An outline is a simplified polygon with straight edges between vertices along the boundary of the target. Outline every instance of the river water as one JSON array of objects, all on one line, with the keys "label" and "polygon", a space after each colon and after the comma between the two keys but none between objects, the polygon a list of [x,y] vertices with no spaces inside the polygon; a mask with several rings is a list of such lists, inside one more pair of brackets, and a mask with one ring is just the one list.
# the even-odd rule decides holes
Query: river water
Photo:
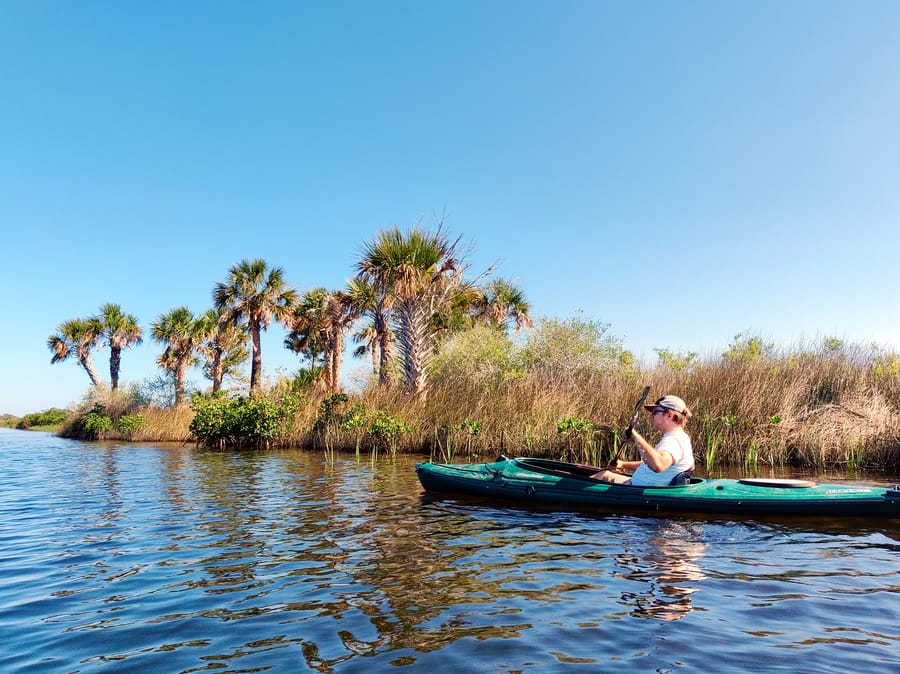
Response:
[{"label": "river water", "polygon": [[178,446],[78,442],[43,434],[0,429],[0,672],[365,672],[395,670],[440,672],[671,671],[900,672],[900,522],[769,521],[644,517],[597,513],[547,512],[423,495],[409,457],[371,461],[304,451],[225,453]]}]

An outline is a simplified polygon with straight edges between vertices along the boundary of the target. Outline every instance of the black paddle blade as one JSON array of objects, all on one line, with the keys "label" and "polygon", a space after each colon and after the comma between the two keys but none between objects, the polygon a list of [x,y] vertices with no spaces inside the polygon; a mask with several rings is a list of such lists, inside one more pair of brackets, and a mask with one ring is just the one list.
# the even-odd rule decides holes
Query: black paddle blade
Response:
[{"label": "black paddle blade", "polygon": [[[651,386],[645,386],[639,399],[635,406],[631,420],[628,426],[623,433],[623,437],[627,439],[631,436],[631,431],[636,423],[640,411],[649,393]],[[614,456],[606,468],[613,470],[625,443],[621,443],[618,448]]]},{"label": "black paddle blade", "polygon": [[641,396],[636,405],[634,409],[633,415],[630,423],[628,427],[629,432],[633,428],[637,421],[638,416],[641,409],[649,393],[651,387],[646,385],[643,389]]}]

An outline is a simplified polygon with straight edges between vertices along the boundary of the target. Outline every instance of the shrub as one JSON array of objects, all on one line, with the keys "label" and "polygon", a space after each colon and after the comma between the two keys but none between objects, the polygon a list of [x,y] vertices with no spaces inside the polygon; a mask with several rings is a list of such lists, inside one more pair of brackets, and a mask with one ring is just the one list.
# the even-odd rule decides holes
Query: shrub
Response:
[{"label": "shrub", "polygon": [[731,364],[744,364],[772,354],[774,348],[774,344],[762,342],[761,337],[748,335],[742,332],[735,335],[734,341],[722,355],[724,361]]},{"label": "shrub", "polygon": [[674,372],[685,372],[699,365],[699,357],[697,353],[693,352],[673,352],[667,349],[661,349],[657,348],[656,350],[660,365],[668,368]]},{"label": "shrub", "polygon": [[520,354],[524,367],[548,375],[551,379],[562,376],[580,379],[595,373],[607,373],[632,364],[634,355],[623,348],[621,341],[608,333],[609,325],[578,317],[568,320],[562,320],[545,318],[540,321],[537,328],[529,334]]},{"label": "shrub", "polygon": [[65,422],[67,415],[67,411],[59,408],[51,408],[43,412],[27,414],[20,419],[16,425],[17,429],[27,429],[33,427],[57,426]]},{"label": "shrub", "polygon": [[118,431],[125,434],[132,434],[145,426],[145,417],[141,414],[133,414],[120,417],[116,425]]},{"label": "shrub", "polygon": [[270,447],[277,439],[285,434],[299,407],[300,397],[294,394],[284,394],[277,400],[256,396],[230,398],[221,392],[208,396],[196,394],[191,401],[195,416],[190,425],[190,431],[200,445],[211,447],[240,447],[251,448]]},{"label": "shrub", "polygon": [[396,452],[398,447],[400,434],[409,433],[410,427],[400,419],[385,410],[379,410],[374,413],[371,419],[368,432],[376,441],[381,443],[389,448],[392,453]]},{"label": "shrub", "polygon": [[106,410],[104,406],[96,403],[91,410],[76,417],[72,423],[72,430],[77,437],[95,440],[102,438],[103,434],[111,430],[113,426],[112,419],[106,414]]},{"label": "shrub", "polygon": [[325,397],[319,405],[318,415],[314,426],[314,430],[323,430],[329,426],[337,426],[341,424],[343,420],[343,416],[342,408],[349,400],[349,396],[343,392],[338,392]]},{"label": "shrub", "polygon": [[593,435],[597,428],[596,424],[584,417],[568,417],[556,422],[557,433],[566,437],[566,458],[571,457],[574,461],[577,457],[586,462],[599,462],[599,455],[596,450],[597,446],[593,439]]},{"label": "shrub", "polygon": [[488,386],[498,384],[505,379],[521,375],[521,370],[516,361],[514,346],[509,336],[504,332],[488,326],[479,326],[454,334],[443,344],[431,363],[429,369],[429,376],[436,381],[451,383],[465,382]]}]

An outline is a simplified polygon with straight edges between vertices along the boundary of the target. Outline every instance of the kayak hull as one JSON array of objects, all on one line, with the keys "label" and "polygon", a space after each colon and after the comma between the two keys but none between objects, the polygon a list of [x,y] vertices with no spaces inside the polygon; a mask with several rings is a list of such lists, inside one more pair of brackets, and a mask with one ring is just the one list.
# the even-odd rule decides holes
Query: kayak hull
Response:
[{"label": "kayak hull", "polygon": [[644,511],[657,514],[674,513],[707,513],[736,515],[864,516],[882,518],[900,518],[900,489],[843,484],[818,484],[801,481],[756,480],[712,479],[693,478],[686,486],[644,487],[608,484],[590,477],[599,468],[545,459],[503,459],[492,463],[472,464],[446,464],[416,463],[417,476],[427,492],[471,495],[533,504],[629,511]]}]

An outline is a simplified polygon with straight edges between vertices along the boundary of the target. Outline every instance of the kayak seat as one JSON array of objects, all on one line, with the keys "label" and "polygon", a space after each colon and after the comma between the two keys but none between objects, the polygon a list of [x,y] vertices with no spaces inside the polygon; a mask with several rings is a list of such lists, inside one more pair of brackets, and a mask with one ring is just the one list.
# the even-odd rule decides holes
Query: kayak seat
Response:
[{"label": "kayak seat", "polygon": [[694,470],[693,468],[686,470],[679,473],[671,480],[669,484],[673,486],[685,485],[690,484],[690,480]]}]

